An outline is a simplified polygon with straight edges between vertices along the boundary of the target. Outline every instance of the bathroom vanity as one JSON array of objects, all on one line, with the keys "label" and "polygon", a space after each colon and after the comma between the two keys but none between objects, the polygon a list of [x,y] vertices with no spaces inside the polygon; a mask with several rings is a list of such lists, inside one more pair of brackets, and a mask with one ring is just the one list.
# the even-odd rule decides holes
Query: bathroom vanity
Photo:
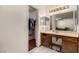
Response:
[{"label": "bathroom vanity", "polygon": [[[79,21],[77,14],[77,12],[79,12],[77,9],[78,9],[77,6],[61,6],[63,7],[59,6],[61,7],[57,7],[55,8],[50,10],[49,15],[49,19],[45,20],[45,18],[43,19],[41,19],[40,25],[41,23],[40,27],[41,25],[40,29],[41,28],[40,32],[41,36],[41,45],[45,46],[52,49],[53,46],[55,45],[59,47],[60,48],[60,52],[67,53],[75,53],[79,52],[79,40],[77,27],[79,24],[78,20]],[[60,45],[56,44],[53,43],[54,39],[55,37],[57,42],[59,39],[60,38],[62,42],[61,43]]]},{"label": "bathroom vanity", "polygon": [[[74,33],[70,32],[72,33],[67,32],[63,32],[59,31],[59,32],[45,31],[46,32],[41,32],[41,45],[42,45],[51,49],[52,49],[53,45],[52,43],[53,39],[52,37],[61,38],[62,40],[62,44],[60,46],[60,52],[67,53],[75,53],[79,52],[79,38],[77,33]],[[57,38],[57,40],[58,40],[58,39]]]}]

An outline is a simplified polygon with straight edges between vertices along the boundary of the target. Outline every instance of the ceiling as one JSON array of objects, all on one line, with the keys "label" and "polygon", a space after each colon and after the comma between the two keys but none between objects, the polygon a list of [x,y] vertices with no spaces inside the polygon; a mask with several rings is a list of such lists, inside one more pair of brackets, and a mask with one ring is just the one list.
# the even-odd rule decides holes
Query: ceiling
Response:
[{"label": "ceiling", "polygon": [[44,8],[52,7],[56,7],[60,5],[32,5],[33,7],[37,9]]}]

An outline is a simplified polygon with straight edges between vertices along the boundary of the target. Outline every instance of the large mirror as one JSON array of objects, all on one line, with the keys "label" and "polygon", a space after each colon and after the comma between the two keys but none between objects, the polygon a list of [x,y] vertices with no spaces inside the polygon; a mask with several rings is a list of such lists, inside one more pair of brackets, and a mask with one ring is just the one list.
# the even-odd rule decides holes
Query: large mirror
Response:
[{"label": "large mirror", "polygon": [[76,32],[77,30],[77,16],[76,18],[77,11],[71,11],[67,12],[58,14],[51,15],[50,18],[50,30],[64,31],[71,31]]}]

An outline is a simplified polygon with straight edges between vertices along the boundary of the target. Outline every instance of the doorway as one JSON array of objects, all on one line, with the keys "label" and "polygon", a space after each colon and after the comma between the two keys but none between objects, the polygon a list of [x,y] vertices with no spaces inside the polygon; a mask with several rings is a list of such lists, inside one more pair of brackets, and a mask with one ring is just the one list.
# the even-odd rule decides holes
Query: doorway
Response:
[{"label": "doorway", "polygon": [[36,47],[36,28],[37,30],[36,26],[37,22],[36,20],[38,20],[38,10],[35,8],[31,6],[29,6],[29,26],[28,24],[29,30],[29,51]]}]

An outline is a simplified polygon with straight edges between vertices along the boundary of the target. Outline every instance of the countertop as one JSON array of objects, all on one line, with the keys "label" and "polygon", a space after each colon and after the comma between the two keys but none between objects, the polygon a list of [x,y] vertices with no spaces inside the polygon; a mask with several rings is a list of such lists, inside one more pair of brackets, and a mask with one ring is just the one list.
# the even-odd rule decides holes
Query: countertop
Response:
[{"label": "countertop", "polygon": [[78,38],[78,33],[69,31],[54,31],[51,30],[47,31],[41,31],[41,33],[51,34],[64,36],[74,37]]}]

